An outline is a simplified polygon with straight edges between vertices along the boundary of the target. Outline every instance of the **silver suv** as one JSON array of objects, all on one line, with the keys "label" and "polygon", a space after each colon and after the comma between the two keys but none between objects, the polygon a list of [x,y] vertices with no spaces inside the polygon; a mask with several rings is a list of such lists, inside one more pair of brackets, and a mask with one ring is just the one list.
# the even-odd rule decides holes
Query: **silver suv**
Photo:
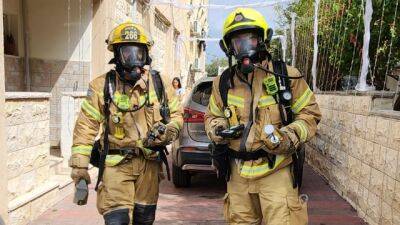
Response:
[{"label": "silver suv", "polygon": [[205,131],[204,118],[204,114],[207,108],[212,89],[212,85],[213,77],[205,77],[196,82],[192,90],[188,95],[183,103],[184,111],[184,127],[179,138],[172,146],[172,154],[173,170],[172,172],[173,182],[176,187],[186,187],[190,186],[191,180],[191,176],[197,173],[215,173],[215,171],[211,165],[210,153],[208,149],[210,142]]}]

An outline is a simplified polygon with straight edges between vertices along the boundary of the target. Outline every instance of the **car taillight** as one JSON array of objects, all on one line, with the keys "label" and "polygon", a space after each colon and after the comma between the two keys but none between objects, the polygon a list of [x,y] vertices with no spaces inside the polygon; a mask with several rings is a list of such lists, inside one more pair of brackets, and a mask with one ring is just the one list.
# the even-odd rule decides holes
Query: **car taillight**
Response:
[{"label": "car taillight", "polygon": [[201,112],[188,108],[184,108],[184,122],[191,123],[204,123],[204,114],[205,113]]}]

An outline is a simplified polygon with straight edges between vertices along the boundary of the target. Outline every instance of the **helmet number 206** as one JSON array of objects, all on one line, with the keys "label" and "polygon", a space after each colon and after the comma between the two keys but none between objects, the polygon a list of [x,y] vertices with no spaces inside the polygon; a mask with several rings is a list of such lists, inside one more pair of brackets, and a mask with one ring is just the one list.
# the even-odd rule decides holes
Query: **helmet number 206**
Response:
[{"label": "helmet number 206", "polygon": [[136,29],[125,29],[123,33],[123,36],[125,40],[137,40],[139,35],[138,30]]}]

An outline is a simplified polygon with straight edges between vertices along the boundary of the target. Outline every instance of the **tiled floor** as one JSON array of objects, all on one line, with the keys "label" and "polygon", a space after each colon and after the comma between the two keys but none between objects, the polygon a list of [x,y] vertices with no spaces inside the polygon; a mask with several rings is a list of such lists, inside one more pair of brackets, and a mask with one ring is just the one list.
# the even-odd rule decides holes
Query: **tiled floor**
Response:
[{"label": "tiled floor", "polygon": [[[165,181],[161,182],[161,190],[156,219],[156,225],[170,225],[175,224],[190,225],[225,224],[222,215],[222,200],[225,190],[225,186],[223,182],[218,182],[213,176],[203,175],[195,178],[191,188],[180,189],[174,188],[171,182]],[[310,167],[306,167],[305,172],[303,193],[307,194],[310,200],[308,209],[310,221],[309,225],[364,225],[353,208],[326,184],[322,178],[313,171]],[[31,225],[97,225],[104,224],[103,220],[97,213],[95,205],[95,193],[92,186],[88,205],[81,207],[75,206],[72,202],[72,195],[62,201],[42,215],[39,219],[31,223]]]}]

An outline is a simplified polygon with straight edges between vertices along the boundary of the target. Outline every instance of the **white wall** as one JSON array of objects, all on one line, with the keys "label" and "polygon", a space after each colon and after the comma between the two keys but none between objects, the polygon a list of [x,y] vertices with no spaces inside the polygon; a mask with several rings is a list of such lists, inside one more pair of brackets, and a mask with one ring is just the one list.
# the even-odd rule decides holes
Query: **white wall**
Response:
[{"label": "white wall", "polygon": [[91,49],[92,29],[91,25],[92,13],[92,0],[86,0],[27,0],[27,8],[28,10],[27,17],[29,33],[29,49],[31,58],[54,59],[77,61],[91,61]]}]

